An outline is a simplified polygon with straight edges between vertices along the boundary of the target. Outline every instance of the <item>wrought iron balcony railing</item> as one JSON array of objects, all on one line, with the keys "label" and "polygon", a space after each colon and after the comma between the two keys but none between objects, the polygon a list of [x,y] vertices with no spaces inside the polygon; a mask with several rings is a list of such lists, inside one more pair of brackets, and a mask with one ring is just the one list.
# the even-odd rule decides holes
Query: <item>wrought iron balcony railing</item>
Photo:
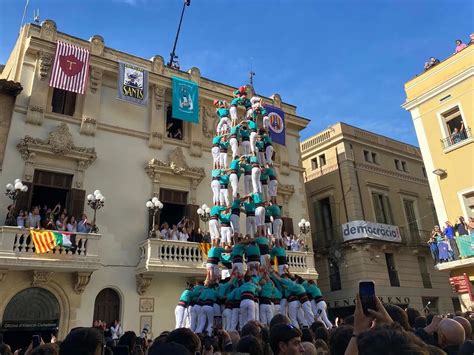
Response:
[{"label": "wrought iron balcony railing", "polygon": [[444,149],[448,148],[459,143],[460,143],[465,140],[472,137],[471,134],[471,129],[468,127],[456,133],[451,134],[450,136],[441,140],[443,148]]}]

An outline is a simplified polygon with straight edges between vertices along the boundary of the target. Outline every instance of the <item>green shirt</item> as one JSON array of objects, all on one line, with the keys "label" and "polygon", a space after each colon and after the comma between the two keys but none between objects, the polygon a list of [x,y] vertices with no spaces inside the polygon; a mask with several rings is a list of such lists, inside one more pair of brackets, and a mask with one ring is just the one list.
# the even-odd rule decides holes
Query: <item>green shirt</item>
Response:
[{"label": "green shirt", "polygon": [[219,217],[220,222],[224,224],[230,224],[231,217],[231,213],[224,213],[222,211]]},{"label": "green shirt", "polygon": [[274,177],[276,176],[275,172],[273,168],[266,168],[266,173],[268,176],[269,177]]},{"label": "green shirt", "polygon": [[218,298],[221,299],[225,299],[228,292],[228,291],[232,285],[231,282],[228,282],[224,283],[220,283],[217,290]]},{"label": "green shirt", "polygon": [[251,202],[246,202],[243,204],[246,213],[255,213],[256,206],[255,203]]},{"label": "green shirt", "polygon": [[214,288],[204,287],[201,291],[200,296],[199,294],[198,300],[206,301],[207,300],[217,301],[217,293],[215,289]]},{"label": "green shirt", "polygon": [[218,247],[213,247],[209,249],[208,254],[208,258],[218,258],[220,261],[222,253],[225,252],[225,249],[221,247],[217,246]]},{"label": "green shirt", "polygon": [[260,140],[259,139],[256,143],[256,146],[260,152],[264,152],[265,150],[264,142]]},{"label": "green shirt", "polygon": [[256,205],[260,204],[264,202],[263,194],[259,193],[252,193],[251,195],[253,199],[253,201]]},{"label": "green shirt", "polygon": [[236,160],[232,160],[230,164],[230,169],[232,170],[236,170],[238,178],[240,178],[241,173],[240,164],[240,160],[238,159],[234,159]]},{"label": "green shirt", "polygon": [[192,301],[196,302],[201,291],[204,287],[205,286],[201,285],[197,284],[199,285],[194,286],[191,292],[191,297]]},{"label": "green shirt", "polygon": [[262,287],[261,285],[260,297],[271,298],[269,299],[273,298],[273,289],[274,287],[272,282],[271,281],[267,281]]},{"label": "green shirt", "polygon": [[211,207],[210,215],[213,216],[219,216],[221,212],[221,211],[225,209],[223,206],[216,206],[218,205]]},{"label": "green shirt", "polygon": [[250,293],[254,295],[256,295],[258,291],[259,293],[260,287],[251,281],[243,283],[240,287],[240,293]]},{"label": "green shirt", "polygon": [[245,253],[247,257],[252,256],[260,256],[260,250],[256,244],[249,244],[246,246]]},{"label": "green shirt", "polygon": [[232,291],[228,293],[226,298],[227,298],[228,301],[240,301],[241,297],[241,292],[240,287],[237,287],[232,290]]},{"label": "green shirt", "polygon": [[259,164],[258,159],[256,156],[251,156],[249,160],[250,164]]},{"label": "green shirt", "polygon": [[238,138],[240,138],[240,125],[237,125],[233,127],[230,130],[230,134],[231,136],[234,135]]},{"label": "green shirt", "polygon": [[213,169],[211,173],[212,178],[217,177],[219,177],[221,173],[221,169]]},{"label": "green shirt", "polygon": [[240,130],[240,134],[242,138],[242,139],[247,138],[244,140],[248,140],[250,136],[249,130],[247,129],[242,129]]},{"label": "green shirt", "polygon": [[251,130],[257,131],[258,129],[256,122],[255,122],[251,120],[249,121],[248,122],[248,126],[249,130],[253,131]]},{"label": "green shirt", "polygon": [[267,207],[267,208],[270,212],[271,216],[276,217],[281,217],[281,211],[278,205],[272,205]]},{"label": "green shirt", "polygon": [[183,291],[179,299],[179,301],[185,302],[185,303],[189,304],[191,301],[192,296],[192,292],[189,290],[187,289]]},{"label": "green shirt", "polygon": [[213,137],[212,142],[213,145],[218,145],[220,142],[222,138],[222,136],[221,135],[217,135]]},{"label": "green shirt", "polygon": [[228,185],[229,183],[229,176],[224,174],[225,175],[221,175],[219,180],[221,185]]},{"label": "green shirt", "polygon": [[222,141],[218,144],[220,145],[220,149],[227,151],[227,150],[229,146],[229,141]]},{"label": "green shirt", "polygon": [[272,258],[276,256],[277,257],[279,257],[286,256],[286,252],[284,248],[278,246],[274,246],[271,251],[271,256]]},{"label": "green shirt", "polygon": [[322,295],[322,293],[318,286],[314,284],[309,284],[306,280],[304,283],[303,281],[303,286],[308,294],[309,294],[314,298],[321,297]]},{"label": "green shirt", "polygon": [[241,200],[239,198],[235,198],[232,203],[231,206],[231,211],[233,211],[237,212],[238,209],[239,213],[240,215],[240,210]]},{"label": "green shirt", "polygon": [[263,137],[263,141],[265,144],[266,145],[270,145],[272,144],[272,140],[270,136],[268,135],[264,135]]},{"label": "green shirt", "polygon": [[241,256],[243,257],[245,250],[245,245],[241,244],[235,244],[232,249],[231,256],[232,257],[237,256]]},{"label": "green shirt", "polygon": [[249,171],[251,174],[252,166],[250,164],[244,163],[242,164],[241,162],[240,166],[244,169],[244,171],[248,173]]},{"label": "green shirt", "polygon": [[219,118],[228,117],[229,117],[230,114],[229,109],[225,108],[220,108],[216,109],[216,112],[219,117]]},{"label": "green shirt", "polygon": [[267,169],[262,169],[260,177],[260,181],[266,181],[268,180],[268,176],[266,170]]}]

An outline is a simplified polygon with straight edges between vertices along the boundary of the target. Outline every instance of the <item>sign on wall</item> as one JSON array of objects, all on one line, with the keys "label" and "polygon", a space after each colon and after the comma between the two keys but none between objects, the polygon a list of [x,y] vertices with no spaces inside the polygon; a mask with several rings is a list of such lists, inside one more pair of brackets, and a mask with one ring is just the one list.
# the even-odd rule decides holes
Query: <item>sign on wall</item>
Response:
[{"label": "sign on wall", "polygon": [[357,220],[342,224],[342,229],[343,237],[344,241],[347,241],[357,239],[365,239],[365,238],[381,240],[393,242],[402,242],[400,232],[398,226],[371,222],[361,220]]},{"label": "sign on wall", "polygon": [[186,80],[176,77],[172,77],[172,118],[178,119],[195,123],[199,123],[199,93],[197,84],[191,81]]},{"label": "sign on wall", "polygon": [[124,62],[119,62],[118,91],[118,99],[139,105],[146,106],[148,102],[148,72],[146,69]]}]

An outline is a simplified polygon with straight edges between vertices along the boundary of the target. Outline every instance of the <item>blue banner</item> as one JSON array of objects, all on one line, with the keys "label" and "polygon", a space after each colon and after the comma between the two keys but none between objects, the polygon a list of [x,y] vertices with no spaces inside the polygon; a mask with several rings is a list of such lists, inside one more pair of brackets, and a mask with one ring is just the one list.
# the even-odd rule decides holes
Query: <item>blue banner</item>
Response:
[{"label": "blue banner", "polygon": [[172,77],[172,118],[178,119],[195,123],[199,123],[199,109],[198,105],[199,101],[198,93],[198,86],[196,83],[176,77]]},{"label": "blue banner", "polygon": [[265,105],[266,110],[269,118],[269,130],[270,136],[273,141],[274,142],[282,145],[286,145],[285,136],[286,131],[285,127],[284,114],[283,110],[273,106]]},{"label": "blue banner", "polygon": [[118,91],[118,99],[139,105],[146,106],[148,102],[148,72],[146,69],[124,62],[119,62]]}]

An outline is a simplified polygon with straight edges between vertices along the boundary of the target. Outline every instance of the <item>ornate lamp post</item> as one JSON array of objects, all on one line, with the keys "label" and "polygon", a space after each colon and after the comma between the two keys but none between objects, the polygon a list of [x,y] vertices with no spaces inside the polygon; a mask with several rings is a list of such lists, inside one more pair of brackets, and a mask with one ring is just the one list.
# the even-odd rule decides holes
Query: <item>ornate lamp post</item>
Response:
[{"label": "ornate lamp post", "polygon": [[147,201],[145,205],[149,213],[152,214],[152,228],[149,232],[149,238],[153,238],[157,237],[156,232],[155,221],[157,212],[161,211],[162,207],[163,209],[163,204],[156,196],[151,199]]},{"label": "ornate lamp post", "polygon": [[15,206],[18,195],[23,192],[27,192],[29,188],[25,185],[23,185],[20,179],[15,179],[13,184],[9,182],[6,187],[5,195],[13,201],[13,205],[11,206],[7,217],[4,225],[14,226],[16,225],[15,210],[16,206]]},{"label": "ornate lamp post", "polygon": [[300,232],[300,234],[303,234],[305,239],[305,248],[306,252],[309,251],[309,246],[308,235],[310,231],[310,222],[305,220],[306,219],[301,219],[298,225]]},{"label": "ornate lamp post", "polygon": [[203,204],[197,211],[198,214],[202,222],[207,223],[210,219],[210,208],[205,204]]},{"label": "ornate lamp post", "polygon": [[90,194],[87,196],[88,204],[94,211],[94,213],[91,232],[94,233],[98,233],[99,229],[96,224],[96,214],[97,210],[105,206],[105,197],[101,194],[100,190],[95,190],[93,194]]}]

